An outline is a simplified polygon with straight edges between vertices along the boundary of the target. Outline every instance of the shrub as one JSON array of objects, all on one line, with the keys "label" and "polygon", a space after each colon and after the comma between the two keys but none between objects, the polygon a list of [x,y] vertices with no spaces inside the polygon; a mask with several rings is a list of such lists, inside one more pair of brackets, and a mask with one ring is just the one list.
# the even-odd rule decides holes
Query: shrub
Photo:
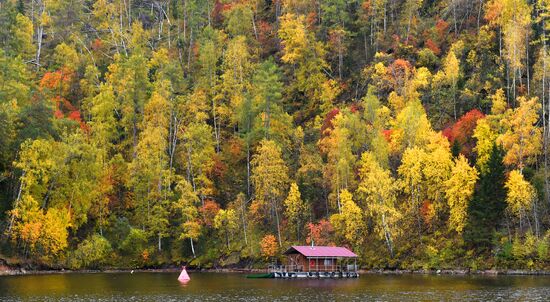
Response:
[{"label": "shrub", "polygon": [[145,250],[147,246],[147,237],[146,232],[140,229],[132,228],[127,237],[123,241],[120,246],[121,251],[125,254],[131,256],[138,257],[136,256],[142,257]]},{"label": "shrub", "polygon": [[99,268],[103,266],[107,261],[112,252],[112,248],[110,243],[107,239],[100,235],[94,234],[83,241],[78,245],[77,249],[73,252],[73,257],[70,263],[71,268],[75,268],[77,269],[82,267],[91,268]]}]

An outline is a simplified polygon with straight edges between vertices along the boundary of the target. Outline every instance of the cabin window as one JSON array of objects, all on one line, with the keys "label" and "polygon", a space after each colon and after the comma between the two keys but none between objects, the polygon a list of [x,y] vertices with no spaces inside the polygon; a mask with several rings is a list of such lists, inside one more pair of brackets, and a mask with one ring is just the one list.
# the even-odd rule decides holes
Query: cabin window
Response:
[{"label": "cabin window", "polygon": [[334,259],[325,259],[324,262],[324,266],[332,266],[333,260]]}]

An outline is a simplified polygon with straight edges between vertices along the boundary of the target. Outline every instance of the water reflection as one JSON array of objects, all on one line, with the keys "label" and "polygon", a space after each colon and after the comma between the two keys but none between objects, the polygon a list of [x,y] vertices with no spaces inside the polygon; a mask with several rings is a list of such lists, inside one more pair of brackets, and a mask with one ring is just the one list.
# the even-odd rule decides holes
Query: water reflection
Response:
[{"label": "water reflection", "polygon": [[191,273],[191,281],[183,284],[177,280],[179,273],[98,273],[96,274],[73,274],[0,277],[0,301],[142,301],[218,301],[264,301],[268,300],[289,301],[301,300],[334,301],[363,301],[367,300],[386,301],[460,301],[469,300],[482,301],[495,300],[518,301],[545,301],[550,295],[550,277],[542,276],[443,276],[421,275],[363,275],[358,279],[321,279],[291,280],[269,279],[246,279],[243,274]]}]

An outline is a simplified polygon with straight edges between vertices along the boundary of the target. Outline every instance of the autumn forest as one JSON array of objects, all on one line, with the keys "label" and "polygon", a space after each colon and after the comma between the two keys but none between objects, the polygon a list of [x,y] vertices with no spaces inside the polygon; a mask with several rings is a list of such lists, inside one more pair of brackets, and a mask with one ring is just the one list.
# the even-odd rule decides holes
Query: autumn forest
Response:
[{"label": "autumn forest", "polygon": [[0,0],[0,260],[13,265],[73,269],[159,267],[183,264],[203,268],[234,267],[265,267],[291,244],[341,245],[354,249],[363,268],[402,269],[550,269],[550,179],[548,173],[550,138],[550,56],[546,34],[550,27],[550,0],[113,0]]}]

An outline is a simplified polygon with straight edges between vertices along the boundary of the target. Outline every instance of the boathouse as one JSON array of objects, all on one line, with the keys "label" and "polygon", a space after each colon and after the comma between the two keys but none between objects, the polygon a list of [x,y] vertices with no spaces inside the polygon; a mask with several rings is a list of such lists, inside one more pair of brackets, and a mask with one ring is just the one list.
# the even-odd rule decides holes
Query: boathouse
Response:
[{"label": "boathouse", "polygon": [[348,277],[358,277],[356,260],[358,256],[347,248],[343,247],[319,246],[293,246],[283,253],[286,257],[284,265],[279,265],[270,267],[270,271],[276,277]]}]

